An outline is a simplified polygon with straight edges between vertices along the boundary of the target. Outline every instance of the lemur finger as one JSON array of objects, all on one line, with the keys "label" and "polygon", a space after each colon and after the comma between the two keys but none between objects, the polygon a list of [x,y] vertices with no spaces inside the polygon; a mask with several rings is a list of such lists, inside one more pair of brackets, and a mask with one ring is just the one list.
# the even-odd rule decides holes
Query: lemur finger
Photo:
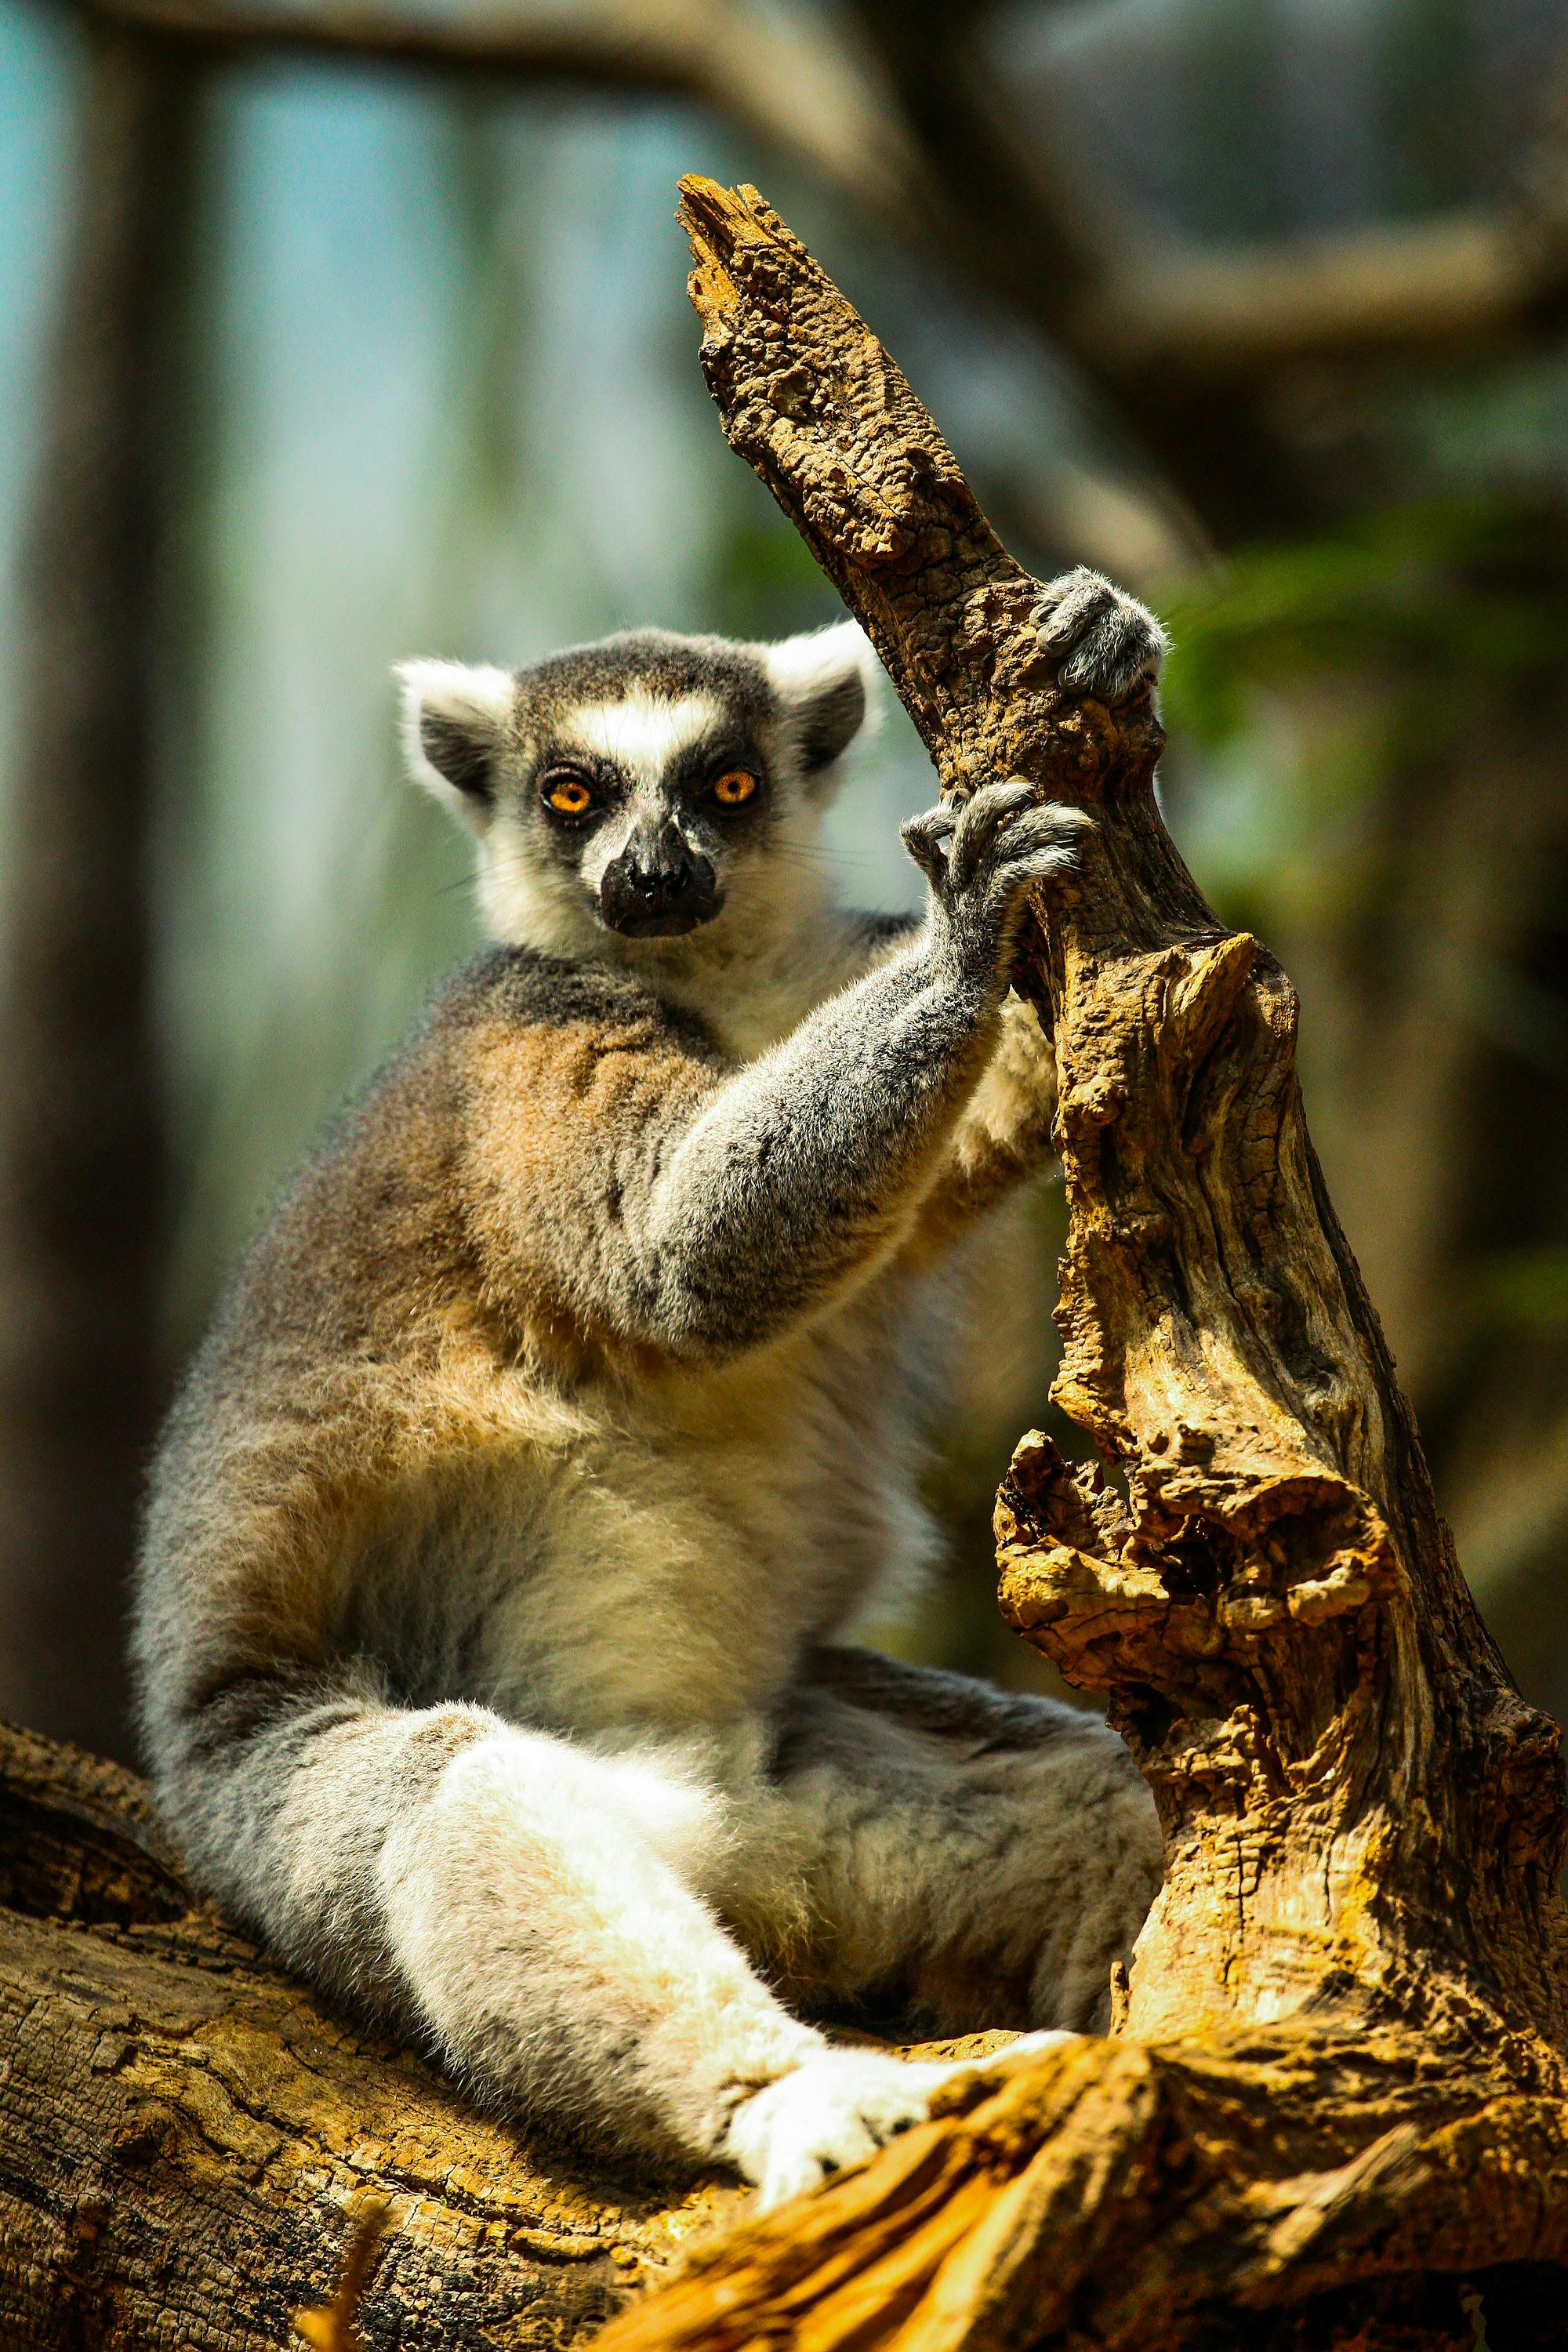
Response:
[{"label": "lemur finger", "polygon": [[1011,2074],[1039,2053],[1081,2041],[1085,2036],[1068,2029],[1042,2029],[1016,2034],[1011,2042],[981,2056],[915,2063],[910,2070],[929,2081],[933,2089],[963,2076],[982,2074]]},{"label": "lemur finger", "polygon": [[1005,824],[1037,802],[1039,787],[1026,779],[1014,779],[986,784],[976,791],[960,814],[948,856],[948,871],[952,887],[961,889],[967,885]]},{"label": "lemur finger", "polygon": [[1048,803],[1037,804],[1010,824],[996,846],[998,868],[1030,857],[1041,849],[1059,849],[1071,857],[1079,856],[1095,823],[1088,813],[1069,803]]},{"label": "lemur finger", "polygon": [[1125,699],[1135,691],[1156,682],[1165,649],[1165,633],[1153,617],[1130,600],[1121,600],[1108,611],[1096,616],[1058,672],[1059,684],[1068,693],[1089,695],[1110,705]]},{"label": "lemur finger", "polygon": [[1035,609],[1035,625],[1041,642],[1049,652],[1065,653],[1074,646],[1094,617],[1116,601],[1119,593],[1109,580],[1086,566],[1079,566],[1047,584]]},{"label": "lemur finger", "polygon": [[950,840],[957,826],[958,817],[949,806],[940,805],[906,821],[900,827],[900,837],[904,845],[934,888],[945,878],[946,857],[943,845]]},{"label": "lemur finger", "polygon": [[997,879],[997,891],[1010,901],[1022,898],[1037,884],[1057,882],[1063,876],[1077,870],[1077,861],[1070,851],[1060,847],[1040,849],[1028,858],[1010,863]]},{"label": "lemur finger", "polygon": [[993,886],[1009,897],[1035,883],[1076,868],[1080,862],[1082,848],[1094,822],[1082,811],[1054,803],[1034,810],[1009,827],[1001,843]]}]

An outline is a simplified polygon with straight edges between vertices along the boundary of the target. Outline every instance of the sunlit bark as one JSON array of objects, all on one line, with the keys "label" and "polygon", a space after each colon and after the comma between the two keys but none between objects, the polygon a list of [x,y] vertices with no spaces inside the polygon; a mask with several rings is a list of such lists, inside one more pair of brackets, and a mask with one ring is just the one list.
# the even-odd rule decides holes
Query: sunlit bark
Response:
[{"label": "sunlit bark", "polygon": [[1521,1702],[1464,1587],[1378,1324],[1328,1200],[1300,1113],[1292,989],[1262,947],[1215,922],[1164,834],[1151,786],[1159,735],[1152,715],[1064,703],[1029,625],[1037,587],[1000,548],[937,433],[880,346],[756,193],[684,184],[705,368],[731,439],[772,488],[870,633],[950,791],[1016,772],[1093,811],[1099,835],[1078,898],[1046,910],[1022,980],[1055,1028],[1069,1220],[1057,1400],[1091,1438],[1110,1476],[1072,1470],[1047,1438],[1025,1440],[998,1508],[1004,1613],[1079,1686],[1104,1693],[1160,1803],[1167,1877],[1118,1999],[1116,2036],[1047,2057],[971,2112],[928,2125],[862,2173],[749,2229],[612,2331],[616,2352],[672,2347],[1100,2346],[1147,2352],[1216,2344],[1430,2347],[1470,2345],[1477,2291],[1503,2344],[1558,2341],[1568,2248],[1563,1796],[1558,1728]]}]

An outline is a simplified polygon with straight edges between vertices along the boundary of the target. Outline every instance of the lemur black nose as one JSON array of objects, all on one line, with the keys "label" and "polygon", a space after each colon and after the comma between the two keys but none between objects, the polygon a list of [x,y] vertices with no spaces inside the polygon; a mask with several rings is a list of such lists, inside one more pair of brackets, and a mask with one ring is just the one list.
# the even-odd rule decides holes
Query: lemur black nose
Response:
[{"label": "lemur black nose", "polygon": [[599,887],[599,908],[606,926],[627,936],[679,936],[697,928],[718,912],[721,900],[711,862],[689,844],[673,818],[667,816],[658,827],[638,824],[619,855],[606,867]]}]

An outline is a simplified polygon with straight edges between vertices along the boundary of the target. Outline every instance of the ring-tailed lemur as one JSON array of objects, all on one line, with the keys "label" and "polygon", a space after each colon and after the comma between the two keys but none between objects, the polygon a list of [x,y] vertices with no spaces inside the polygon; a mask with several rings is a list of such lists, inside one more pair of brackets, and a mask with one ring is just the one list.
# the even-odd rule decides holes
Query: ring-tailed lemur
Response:
[{"label": "ring-tailed lemur", "polygon": [[[1154,1813],[1120,1741],[1086,1716],[840,1646],[857,1614],[931,1551],[914,1474],[944,1255],[1048,1151],[1049,1077],[1034,1017],[1007,994],[1011,944],[1026,890],[1069,864],[1081,818],[1005,781],[904,829],[930,890],[918,923],[844,912],[830,895],[818,824],[866,707],[870,651],[851,624],[772,646],[637,632],[511,673],[419,661],[403,672],[412,769],[478,837],[480,900],[498,945],[459,973],[288,1192],[242,1267],[174,1409],[152,1481],[135,1638],[146,1744],[165,1812],[198,1879],[299,1970],[422,2039],[485,2097],[625,2153],[731,2162],[775,2200],[858,2158],[921,2113],[942,2070],[829,2045],[805,2016],[899,2001],[931,2031],[1093,2025],[1159,1878]],[[1091,574],[1050,590],[1041,625],[1070,688],[1110,699],[1149,686],[1163,645],[1156,623]]]}]

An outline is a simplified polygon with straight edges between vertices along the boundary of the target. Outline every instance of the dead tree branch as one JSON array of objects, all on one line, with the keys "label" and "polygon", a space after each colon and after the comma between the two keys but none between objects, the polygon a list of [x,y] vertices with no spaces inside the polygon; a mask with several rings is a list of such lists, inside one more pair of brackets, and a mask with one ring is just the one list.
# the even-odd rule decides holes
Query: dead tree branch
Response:
[{"label": "dead tree branch", "polygon": [[1290,984],[1256,940],[1225,933],[1196,892],[1161,823],[1151,784],[1161,736],[1152,712],[1065,702],[1030,626],[1037,586],[1001,549],[935,428],[876,339],[756,192],[684,183],[706,374],[731,442],[763,477],[868,628],[951,792],[1015,772],[1094,811],[1099,842],[1077,902],[1046,912],[1020,977],[1055,1027],[1070,1232],[1062,1280],[1060,1404],[1089,1433],[1117,1482],[1073,1469],[1044,1437],[1025,1440],[999,1508],[1004,1612],[1079,1685],[1104,1693],[1161,1805],[1167,1877],[1121,1997],[1118,2037],[1043,2060],[965,2114],[937,2120],[826,2193],[751,2227],[611,2331],[616,2352],[672,2347],[1100,2346],[1149,2352],[1214,2344],[1454,2347],[1473,2340],[1464,2298],[1479,2286],[1501,2342],[1546,2345],[1560,2322],[1568,2246],[1563,1794],[1558,1728],[1519,1700],[1460,1577],[1379,1327],[1327,1198],[1301,1117]]},{"label": "dead tree branch", "polygon": [[602,88],[694,97],[781,155],[795,160],[877,218],[900,218],[911,199],[914,166],[910,142],[873,59],[818,15],[804,26],[737,0],[529,0],[521,5],[441,10],[324,0],[324,5],[247,5],[240,0],[89,0],[90,15],[158,40],[216,55],[293,52],[471,76],[573,80]]}]

